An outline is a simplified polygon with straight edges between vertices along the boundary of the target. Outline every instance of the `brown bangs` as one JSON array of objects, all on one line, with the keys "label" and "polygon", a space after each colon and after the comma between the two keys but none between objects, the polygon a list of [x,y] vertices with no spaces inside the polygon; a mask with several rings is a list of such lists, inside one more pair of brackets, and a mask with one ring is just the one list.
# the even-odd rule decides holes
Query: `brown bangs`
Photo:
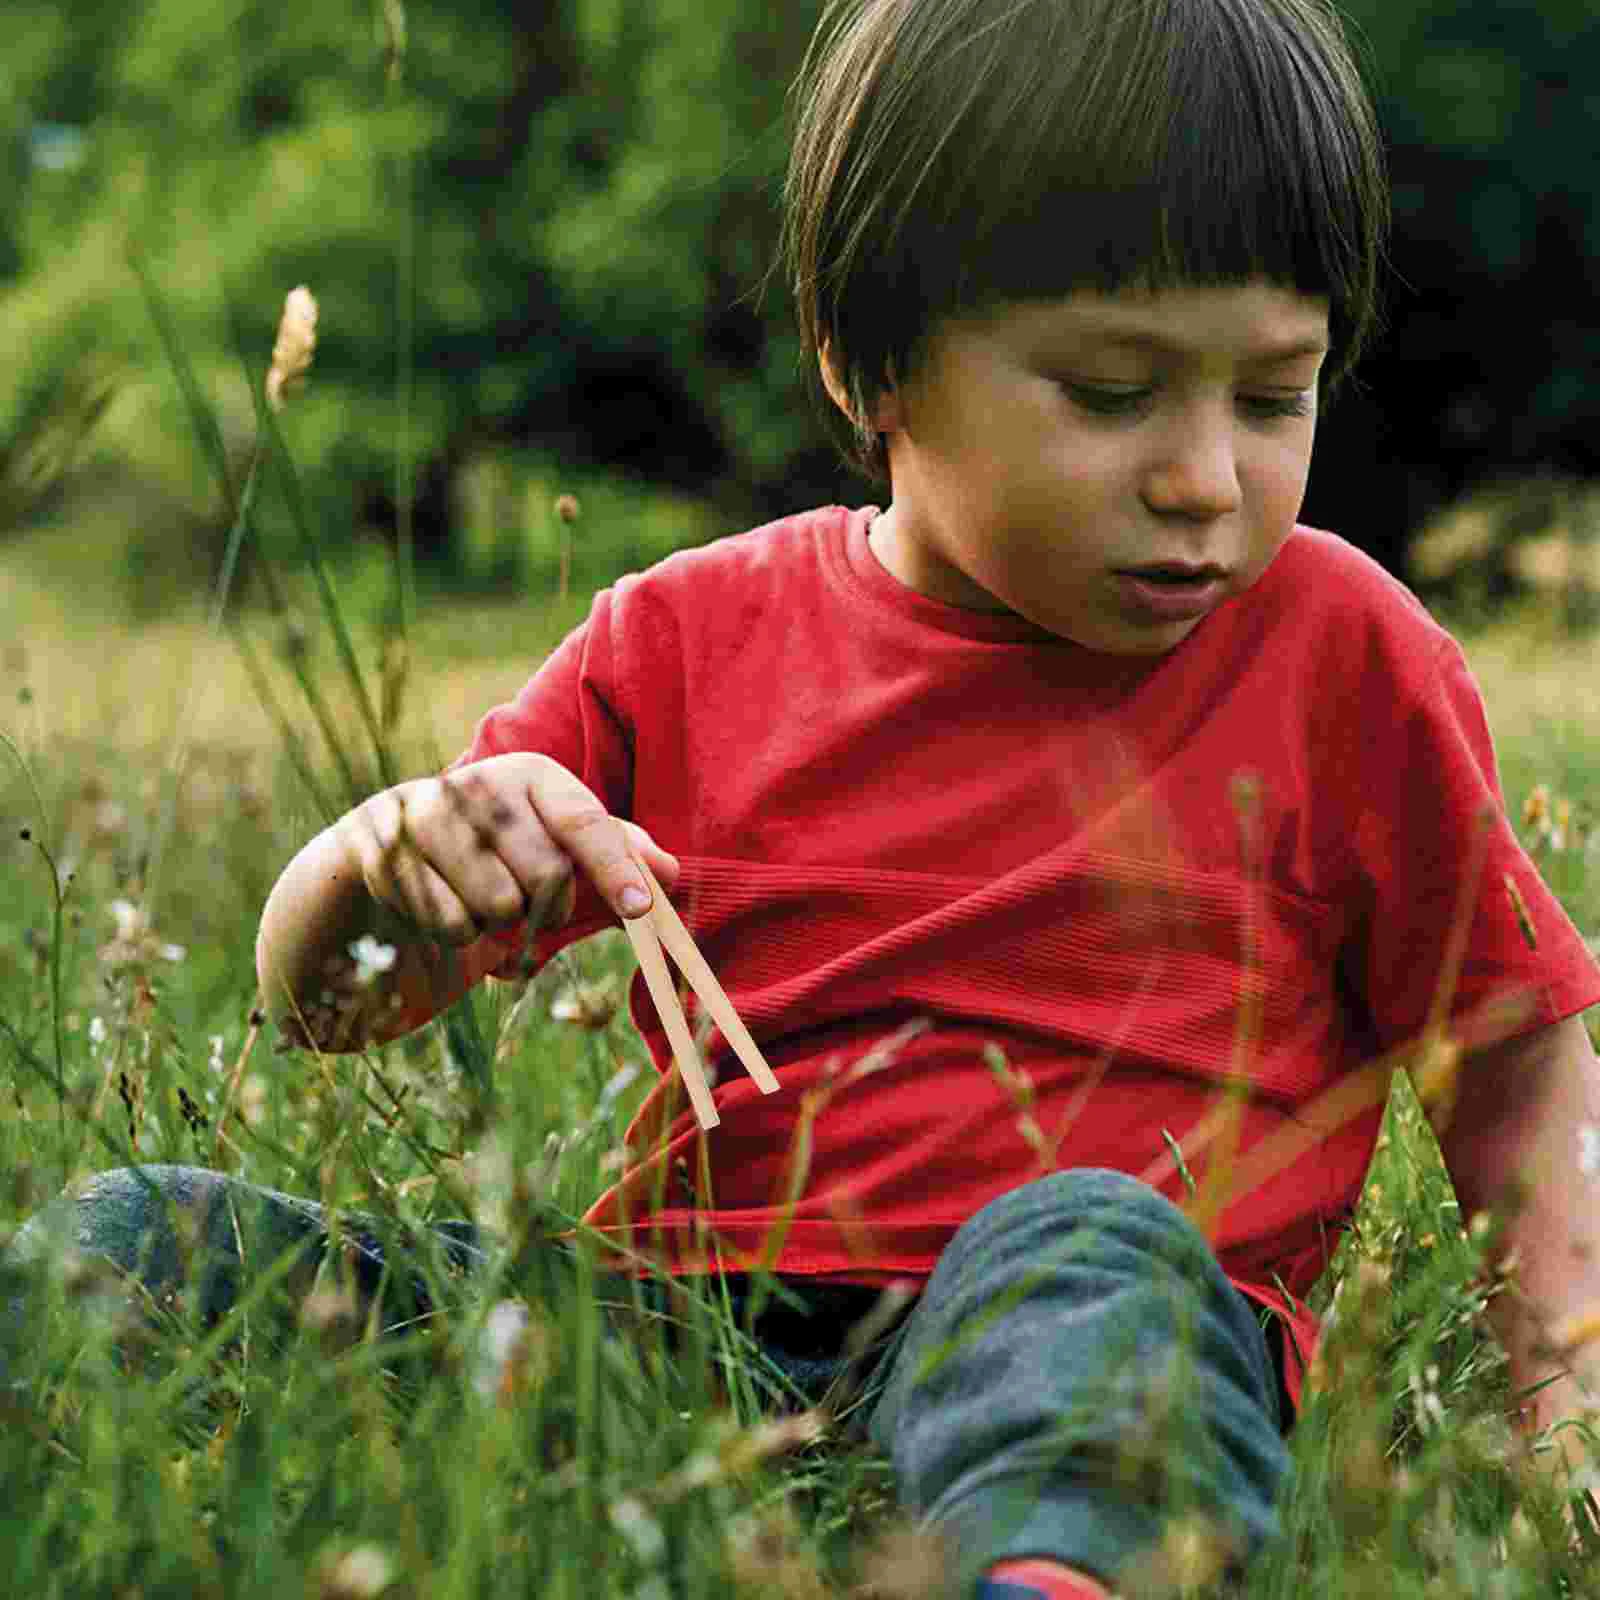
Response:
[{"label": "brown bangs", "polygon": [[[911,372],[921,343],[941,319],[1006,302],[1059,297],[1077,288],[1229,283],[1264,278],[1329,299],[1332,345],[1323,388],[1330,395],[1354,363],[1376,320],[1376,282],[1387,200],[1376,121],[1335,17],[1319,0],[843,0],[830,8],[798,87],[800,113],[786,196],[786,258],[808,360],[826,347],[861,419],[893,375]],[[870,431],[845,427],[840,442],[871,475],[883,476],[882,447]]]}]

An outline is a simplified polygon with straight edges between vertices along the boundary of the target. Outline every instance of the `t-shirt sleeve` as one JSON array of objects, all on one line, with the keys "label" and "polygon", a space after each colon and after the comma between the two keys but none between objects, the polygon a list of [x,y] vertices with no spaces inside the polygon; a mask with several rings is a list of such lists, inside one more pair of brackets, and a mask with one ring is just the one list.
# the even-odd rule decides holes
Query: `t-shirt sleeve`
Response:
[{"label": "t-shirt sleeve", "polygon": [[[488,757],[515,752],[544,753],[576,775],[612,814],[627,819],[632,809],[634,739],[615,684],[613,640],[615,592],[604,589],[596,597],[587,620],[572,632],[539,668],[513,700],[491,710],[480,720],[470,745],[454,765],[457,769]],[[531,935],[521,927],[490,936],[505,954],[490,970],[499,977],[526,977],[562,947],[616,922],[615,916],[591,883],[580,876],[574,915],[563,929]]]},{"label": "t-shirt sleeve", "polygon": [[1521,845],[1506,814],[1483,700],[1457,644],[1446,635],[1423,670],[1399,682],[1396,700],[1365,729],[1366,779],[1353,839],[1362,907],[1347,953],[1348,975],[1360,990],[1381,1050],[1414,1037],[1428,1021],[1436,993],[1452,988],[1447,1015],[1468,1048],[1553,1023],[1600,1001],[1600,967]]}]

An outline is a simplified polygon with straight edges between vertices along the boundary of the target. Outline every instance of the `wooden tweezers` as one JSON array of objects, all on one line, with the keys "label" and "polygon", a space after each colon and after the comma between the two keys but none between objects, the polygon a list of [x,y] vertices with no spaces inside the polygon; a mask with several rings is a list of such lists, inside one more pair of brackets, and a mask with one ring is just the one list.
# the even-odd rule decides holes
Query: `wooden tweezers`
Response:
[{"label": "wooden tweezers", "polygon": [[635,858],[652,892],[652,907],[646,915],[623,920],[654,1004],[660,1016],[700,1126],[707,1131],[721,1122],[707,1083],[703,1063],[689,1029],[662,952],[662,945],[671,953],[686,980],[764,1095],[776,1092],[780,1085],[702,954],[647,865]]}]

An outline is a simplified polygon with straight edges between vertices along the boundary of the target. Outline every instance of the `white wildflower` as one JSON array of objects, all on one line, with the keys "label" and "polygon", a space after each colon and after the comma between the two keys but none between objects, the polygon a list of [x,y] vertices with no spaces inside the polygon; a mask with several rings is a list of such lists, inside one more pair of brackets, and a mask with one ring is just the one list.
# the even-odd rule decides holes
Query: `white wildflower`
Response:
[{"label": "white wildflower", "polygon": [[394,946],[383,944],[370,934],[366,934],[349,945],[349,954],[356,964],[355,981],[363,987],[371,985],[380,974],[387,973],[394,967],[397,957],[397,952]]},{"label": "white wildflower", "polygon": [[211,1072],[216,1075],[223,1075],[227,1069],[224,1057],[224,1035],[211,1035],[209,1039],[209,1048],[208,1065]]},{"label": "white wildflower", "polygon": [[100,959],[110,967],[143,963],[157,958],[172,963],[182,962],[187,954],[184,945],[161,941],[144,909],[125,899],[112,901],[109,908],[117,926],[114,938],[99,951]]},{"label": "white wildflower", "polygon": [[473,1384],[483,1399],[507,1402],[523,1387],[540,1385],[548,1375],[552,1361],[548,1329],[537,1321],[525,1301],[509,1299],[497,1302],[489,1311],[479,1338]]},{"label": "white wildflower", "polygon": [[374,1544],[363,1544],[324,1558],[319,1564],[319,1593],[330,1600],[374,1600],[392,1587],[399,1576],[394,1561],[384,1550]]},{"label": "white wildflower", "polygon": [[91,1017],[88,1026],[88,1038],[92,1053],[96,1052],[106,1041],[108,1037],[108,1028],[102,1016],[96,1014]]},{"label": "white wildflower", "polygon": [[1446,1419],[1444,1408],[1437,1387],[1440,1375],[1438,1366],[1430,1364],[1420,1378],[1414,1373],[1407,1384],[1412,1394],[1415,1419],[1419,1433],[1425,1436],[1444,1426]]},{"label": "white wildflower", "polygon": [[149,926],[144,912],[128,900],[119,898],[112,901],[109,908],[117,926],[116,938],[120,941],[131,944],[144,937]]}]

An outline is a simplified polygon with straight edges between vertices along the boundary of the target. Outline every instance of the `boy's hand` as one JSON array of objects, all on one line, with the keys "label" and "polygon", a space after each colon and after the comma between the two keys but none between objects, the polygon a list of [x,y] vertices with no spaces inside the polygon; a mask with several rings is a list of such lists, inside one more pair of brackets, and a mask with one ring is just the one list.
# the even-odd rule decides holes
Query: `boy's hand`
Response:
[{"label": "boy's hand", "polygon": [[526,921],[531,929],[558,929],[572,917],[576,896],[575,869],[584,872],[621,917],[639,916],[650,907],[650,892],[630,853],[637,852],[668,887],[677,879],[680,865],[638,826],[612,817],[580,779],[551,759],[536,754],[514,753],[487,759],[443,776],[406,782],[370,798],[337,824],[345,851],[356,864],[369,893],[419,930],[451,944],[466,945],[485,933]]}]

